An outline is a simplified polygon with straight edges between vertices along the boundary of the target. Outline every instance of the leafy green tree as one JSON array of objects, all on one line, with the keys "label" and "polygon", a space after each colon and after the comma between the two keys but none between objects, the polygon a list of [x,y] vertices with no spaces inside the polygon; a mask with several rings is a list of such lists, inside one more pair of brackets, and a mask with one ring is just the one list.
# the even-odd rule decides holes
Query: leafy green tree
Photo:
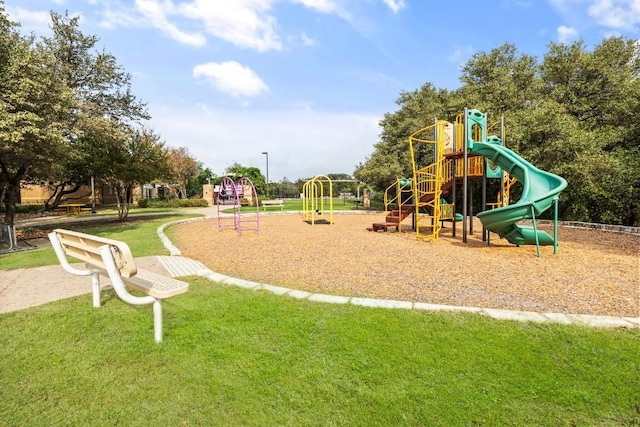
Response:
[{"label": "leafy green tree", "polygon": [[97,133],[100,128],[95,122],[106,118],[128,124],[138,122],[149,118],[145,104],[138,101],[131,91],[131,77],[118,65],[114,56],[96,49],[98,38],[92,35],[84,35],[80,29],[80,16],[61,15],[52,11],[51,37],[43,38],[43,43],[56,60],[54,70],[72,91],[78,105],[69,121],[68,133],[65,135],[69,142],[69,155],[66,159],[60,158],[58,174],[48,176],[56,182],[51,196],[45,204],[45,209],[52,209],[66,196],[77,191],[83,185],[88,183],[92,175],[99,179],[97,171],[91,167],[92,159],[87,156],[86,147],[111,136]]},{"label": "leafy green tree", "polygon": [[0,194],[4,197],[6,223],[13,224],[15,217],[15,207],[19,198],[20,185],[23,180],[45,179],[56,172],[58,163],[68,158],[69,148],[65,135],[67,126],[68,115],[74,104],[72,94],[61,77],[55,71],[55,59],[42,46],[35,43],[33,36],[27,37],[21,36],[16,29],[16,24],[7,19],[3,4],[0,4]]},{"label": "leafy green tree", "polygon": [[[158,135],[147,129],[134,129],[124,126],[115,120],[105,119],[99,126],[94,126],[96,133],[103,136],[99,144],[94,144],[91,153],[94,160],[92,165],[99,173],[103,180],[116,191],[118,214],[120,220],[127,219],[134,187],[142,183],[169,176],[170,172],[170,166],[168,160],[168,153]],[[89,128],[87,129],[89,140],[95,140]],[[110,135],[106,139],[104,135]],[[107,128],[111,132],[106,132]]]},{"label": "leafy green tree", "polygon": [[212,172],[210,168],[202,169],[202,162],[197,162],[198,170],[196,175],[188,178],[186,188],[187,194],[189,198],[199,198],[203,197],[203,186],[207,184],[213,184],[217,179],[216,175]]},{"label": "leafy green tree", "polygon": [[231,176],[235,180],[244,177],[250,179],[259,194],[267,194],[267,189],[266,180],[264,176],[261,172],[259,168],[255,167],[246,167],[236,162],[228,167],[225,172],[227,176]]},{"label": "leafy green tree", "polygon": [[639,157],[637,148],[640,135],[640,126],[634,119],[640,112],[640,82],[637,77],[640,69],[640,51],[635,41],[617,37],[611,37],[604,40],[591,51],[586,50],[583,42],[568,44],[551,44],[541,66],[545,98],[562,106],[565,111],[557,127],[565,127],[572,122],[570,136],[561,141],[556,141],[555,148],[541,153],[537,158],[541,162],[548,162],[552,159],[561,164],[562,174],[569,182],[564,204],[567,216],[572,219],[597,222],[635,224],[640,220],[638,192],[640,185]]},{"label": "leafy green tree", "polygon": [[[364,182],[378,190],[383,190],[398,178],[412,176],[411,160],[408,145],[408,137],[415,131],[433,124],[438,117],[451,117],[460,112],[457,108],[460,103],[460,93],[438,89],[428,82],[418,90],[410,92],[402,92],[396,102],[400,107],[396,112],[386,113],[380,123],[382,129],[381,140],[374,145],[374,152],[362,163],[357,166],[353,177]],[[420,147],[417,156],[425,162],[434,155],[431,147]]]},{"label": "leafy green tree", "polygon": [[279,185],[279,193],[278,191],[280,197],[291,198],[298,198],[302,191],[298,184],[290,181],[287,177],[284,177]]},{"label": "leafy green tree", "polygon": [[492,50],[488,53],[480,52],[473,55],[462,69],[460,80],[463,84],[461,89],[463,98],[467,104],[461,107],[476,108],[493,116],[498,117],[509,112],[525,109],[529,109],[540,96],[541,81],[539,77],[537,58],[523,54],[519,54],[515,45],[506,43],[501,46]]},{"label": "leafy green tree", "polygon": [[190,178],[195,176],[199,171],[199,164],[191,155],[187,147],[181,147],[177,148],[168,148],[168,160],[170,168],[169,183],[172,184],[172,191],[175,197],[180,199],[187,198],[187,185]]}]

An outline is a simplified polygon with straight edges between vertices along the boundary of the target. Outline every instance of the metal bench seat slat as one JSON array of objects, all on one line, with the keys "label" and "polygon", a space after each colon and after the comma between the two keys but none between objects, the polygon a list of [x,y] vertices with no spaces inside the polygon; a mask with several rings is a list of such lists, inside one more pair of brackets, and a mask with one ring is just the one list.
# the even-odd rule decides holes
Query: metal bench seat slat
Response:
[{"label": "metal bench seat slat", "polygon": [[188,283],[145,270],[139,269],[137,274],[135,276],[122,279],[133,288],[144,292],[156,298],[162,299],[187,292],[190,289]]}]

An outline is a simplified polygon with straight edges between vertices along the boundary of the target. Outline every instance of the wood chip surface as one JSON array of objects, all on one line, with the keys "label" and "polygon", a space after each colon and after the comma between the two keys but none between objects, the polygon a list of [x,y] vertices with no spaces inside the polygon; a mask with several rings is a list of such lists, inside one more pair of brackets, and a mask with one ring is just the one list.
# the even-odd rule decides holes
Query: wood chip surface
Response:
[{"label": "wood chip surface", "polygon": [[[640,317],[640,236],[587,229],[560,227],[558,253],[554,255],[552,246],[541,247],[541,258],[537,257],[535,246],[516,247],[492,233],[490,247],[482,239],[482,224],[475,220],[473,235],[468,235],[468,242],[463,244],[461,223],[457,223],[457,237],[452,237],[451,223],[445,223],[446,228],[437,242],[417,240],[414,231],[399,232],[372,232],[366,230],[373,222],[384,222],[384,214],[334,214],[334,224],[307,224],[299,214],[259,215],[260,231],[244,231],[240,236],[232,229],[219,230],[216,218],[179,225],[169,230],[171,238],[183,255],[200,261],[213,271],[238,278],[317,293],[453,305],[528,311]],[[538,227],[552,233],[550,225]]]}]

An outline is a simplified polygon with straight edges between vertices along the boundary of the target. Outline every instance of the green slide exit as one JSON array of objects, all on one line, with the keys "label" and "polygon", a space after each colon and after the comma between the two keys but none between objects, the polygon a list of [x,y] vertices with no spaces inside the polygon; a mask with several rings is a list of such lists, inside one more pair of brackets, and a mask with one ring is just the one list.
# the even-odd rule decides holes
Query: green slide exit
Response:
[{"label": "green slide exit", "polygon": [[[484,156],[500,166],[523,185],[523,192],[519,201],[511,205],[482,212],[477,215],[485,227],[490,231],[498,234],[513,244],[520,245],[536,245],[536,232],[533,227],[519,226],[515,224],[519,221],[532,218],[531,206],[533,206],[536,216],[550,208],[554,199],[567,185],[566,180],[559,176],[540,170],[509,149],[500,145],[477,142],[473,142],[471,153]],[[538,230],[537,234],[539,245],[554,245],[554,239],[546,232]]]}]

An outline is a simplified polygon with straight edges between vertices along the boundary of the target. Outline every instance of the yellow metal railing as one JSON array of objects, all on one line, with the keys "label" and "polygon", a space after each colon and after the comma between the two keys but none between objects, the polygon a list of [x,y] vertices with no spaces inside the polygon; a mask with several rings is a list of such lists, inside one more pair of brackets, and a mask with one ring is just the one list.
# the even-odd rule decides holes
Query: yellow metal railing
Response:
[{"label": "yellow metal railing", "polygon": [[[497,201],[493,203],[488,203],[487,206],[491,209],[499,208],[510,205],[510,189],[517,181],[517,179],[509,176],[509,174],[505,171],[503,171],[504,175],[504,186],[502,191],[498,193]],[[502,199],[502,194],[504,194],[504,202]]]},{"label": "yellow metal railing", "polygon": [[[445,181],[445,159],[444,155],[445,129],[449,122],[439,120],[434,125],[428,126],[413,133],[409,138],[409,143],[413,174],[413,192],[415,200],[416,238],[437,240],[441,229],[440,218],[440,199],[442,192],[442,187]],[[417,144],[433,144],[435,154],[434,163],[422,168],[417,168],[415,152]],[[432,138],[428,137],[431,132]]]},{"label": "yellow metal railing", "polygon": [[441,216],[440,220],[450,220],[454,218],[455,210],[455,203],[441,203],[440,206]]},{"label": "yellow metal railing", "polygon": [[[482,176],[484,172],[484,158],[480,156],[473,157],[469,157],[467,160],[468,164],[467,172],[468,176]],[[460,178],[464,176],[464,163],[461,161],[456,161],[456,178]]]},{"label": "yellow metal railing", "polygon": [[[412,180],[407,180],[403,178],[398,178],[395,182],[385,189],[384,200],[384,205],[385,213],[390,211],[389,207],[395,204],[399,210],[406,204],[410,202],[412,197]],[[393,195],[389,194],[395,189],[395,194]]]},{"label": "yellow metal railing", "polygon": [[[413,199],[413,187],[411,179],[398,178],[394,183],[385,189],[384,200],[384,204],[385,214],[389,214],[392,210],[397,210],[397,214],[399,219],[398,226],[398,231],[402,233],[402,228],[401,224],[404,219],[403,215],[407,212],[402,208],[406,205],[409,206]],[[395,206],[395,209],[390,207]]]}]

